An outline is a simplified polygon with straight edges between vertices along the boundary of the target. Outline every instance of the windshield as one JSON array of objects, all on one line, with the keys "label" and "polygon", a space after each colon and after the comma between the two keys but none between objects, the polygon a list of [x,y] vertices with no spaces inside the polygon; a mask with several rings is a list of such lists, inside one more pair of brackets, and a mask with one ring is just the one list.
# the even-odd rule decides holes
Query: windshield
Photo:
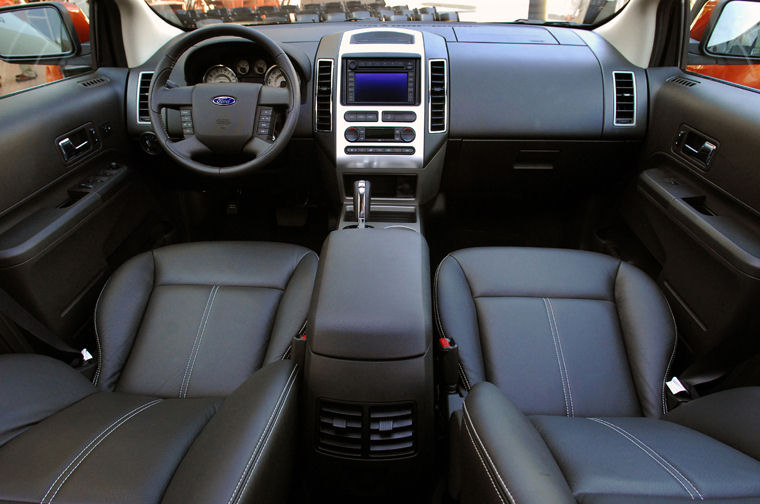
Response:
[{"label": "windshield", "polygon": [[402,23],[407,22],[509,22],[547,24],[595,25],[605,21],[622,9],[629,0],[434,0],[410,1],[402,5],[372,0],[358,0],[322,2],[311,0],[145,0],[155,12],[169,22],[186,29],[192,29],[209,24],[220,23],[256,24],[349,22],[353,21]]}]

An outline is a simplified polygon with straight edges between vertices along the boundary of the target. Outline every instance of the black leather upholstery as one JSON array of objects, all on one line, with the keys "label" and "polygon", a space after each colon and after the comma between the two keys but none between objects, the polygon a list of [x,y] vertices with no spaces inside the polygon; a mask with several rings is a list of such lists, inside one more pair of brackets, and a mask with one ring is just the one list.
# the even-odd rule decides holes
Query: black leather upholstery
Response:
[{"label": "black leather upholstery", "polygon": [[643,414],[657,418],[664,413],[664,378],[675,346],[675,329],[672,316],[663,297],[652,280],[636,268],[604,255],[580,251],[520,248],[476,248],[454,252],[443,260],[436,274],[436,316],[440,332],[459,343],[465,384],[468,388],[480,381],[494,382],[523,412],[534,414],[633,416]]},{"label": "black leather upholstery", "polygon": [[202,503],[284,502],[295,456],[295,436],[298,365],[282,358],[292,338],[304,324],[316,271],[317,255],[303,248],[280,244],[219,243],[172,246],[138,256],[121,267],[107,284],[96,309],[96,327],[102,355],[95,386],[70,367],[46,357],[26,355],[0,355],[0,502]]},{"label": "black leather upholstery", "polygon": [[226,243],[197,243],[166,247],[134,257],[116,271],[104,289],[96,309],[95,324],[102,356],[95,380],[97,388],[163,397],[224,396],[233,390],[254,371],[264,364],[281,359],[293,337],[304,324],[317,268],[317,255],[307,249],[287,244],[230,242]]},{"label": "black leather upholstery", "polygon": [[461,250],[446,257],[436,274],[436,303],[439,331],[459,342],[464,389],[469,389],[459,421],[454,424],[452,452],[456,482],[451,493],[459,494],[462,503],[629,502],[681,502],[699,500],[710,502],[760,502],[760,436],[756,434],[760,400],[760,389],[728,391],[687,404],[666,415],[663,386],[675,345],[675,326],[665,300],[654,283],[638,269],[607,256],[579,251],[498,248]]}]

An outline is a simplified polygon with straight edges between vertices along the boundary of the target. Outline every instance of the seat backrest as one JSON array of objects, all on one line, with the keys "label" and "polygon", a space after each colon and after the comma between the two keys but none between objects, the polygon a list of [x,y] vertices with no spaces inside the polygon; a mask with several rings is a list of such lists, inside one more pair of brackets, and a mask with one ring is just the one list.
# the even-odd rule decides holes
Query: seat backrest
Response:
[{"label": "seat backrest", "polygon": [[640,416],[659,417],[664,414],[664,379],[674,352],[675,325],[667,303],[654,282],[637,268],[605,255],[581,251],[521,248],[476,248],[453,252],[442,261],[436,275],[436,321],[441,334],[454,339],[459,346],[464,387],[468,388],[480,381],[491,381],[525,413],[577,416]]}]

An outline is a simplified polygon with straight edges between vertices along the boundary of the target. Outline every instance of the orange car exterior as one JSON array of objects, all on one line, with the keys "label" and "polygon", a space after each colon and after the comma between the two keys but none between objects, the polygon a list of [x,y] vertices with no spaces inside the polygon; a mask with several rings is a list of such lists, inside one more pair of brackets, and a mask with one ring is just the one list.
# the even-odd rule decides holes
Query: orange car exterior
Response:
[{"label": "orange car exterior", "polygon": [[[760,89],[760,66],[751,64],[693,64],[686,67],[688,71],[730,82],[753,88]],[[695,17],[690,28],[690,38],[701,42],[711,17],[720,0],[709,0]]]}]

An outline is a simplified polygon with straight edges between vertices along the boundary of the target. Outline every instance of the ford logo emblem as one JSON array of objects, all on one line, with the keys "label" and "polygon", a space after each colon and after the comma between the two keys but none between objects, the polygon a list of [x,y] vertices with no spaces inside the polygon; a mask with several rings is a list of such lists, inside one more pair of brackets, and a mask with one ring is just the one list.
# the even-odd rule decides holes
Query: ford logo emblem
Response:
[{"label": "ford logo emblem", "polygon": [[219,106],[227,106],[232,105],[236,103],[236,99],[234,97],[228,96],[217,96],[212,99],[212,103]]}]

